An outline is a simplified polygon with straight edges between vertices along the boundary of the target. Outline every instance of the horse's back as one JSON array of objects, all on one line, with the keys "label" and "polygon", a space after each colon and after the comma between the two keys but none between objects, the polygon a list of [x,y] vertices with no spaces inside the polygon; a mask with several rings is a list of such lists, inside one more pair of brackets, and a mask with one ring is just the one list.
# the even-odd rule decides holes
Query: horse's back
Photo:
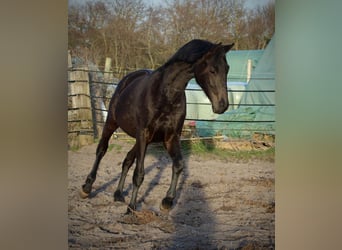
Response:
[{"label": "horse's back", "polygon": [[143,69],[141,70],[135,71],[128,74],[119,82],[117,87],[116,88],[114,95],[116,94],[120,95],[125,88],[132,83],[136,81],[135,80],[145,76],[150,75],[153,71],[145,69]]},{"label": "horse's back", "polygon": [[153,71],[145,69],[141,70],[140,70],[132,72],[128,74],[120,80],[111,99],[109,106],[110,113],[115,110],[115,107],[117,103],[120,96],[124,90],[134,82],[139,82],[135,80],[137,80],[151,74]]}]

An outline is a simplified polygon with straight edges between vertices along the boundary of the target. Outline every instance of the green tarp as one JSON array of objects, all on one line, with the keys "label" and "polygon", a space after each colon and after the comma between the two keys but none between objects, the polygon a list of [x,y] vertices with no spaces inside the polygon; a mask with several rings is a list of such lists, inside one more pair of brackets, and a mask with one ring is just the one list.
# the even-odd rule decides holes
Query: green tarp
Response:
[{"label": "green tarp", "polygon": [[[218,135],[224,135],[230,138],[250,138],[255,132],[259,132],[269,134],[274,134],[275,130],[275,72],[274,37],[266,48],[251,76],[251,79],[246,88],[246,91],[241,98],[240,106],[235,110],[231,110],[217,117],[216,121],[197,121],[196,124],[197,134],[204,137]],[[235,68],[232,64],[230,68]]]}]

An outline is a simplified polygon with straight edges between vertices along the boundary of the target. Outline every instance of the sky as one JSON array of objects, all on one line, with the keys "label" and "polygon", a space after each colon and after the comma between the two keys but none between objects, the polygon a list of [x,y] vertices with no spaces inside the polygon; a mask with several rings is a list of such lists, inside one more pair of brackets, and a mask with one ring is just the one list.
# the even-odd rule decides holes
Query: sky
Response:
[{"label": "sky", "polygon": [[[276,0],[245,0],[245,5],[247,9],[251,9],[255,8],[259,5],[264,5],[269,2],[273,1],[274,2]],[[157,5],[162,4],[166,1],[164,0],[144,0],[145,3],[150,3],[155,4]],[[69,0],[69,5],[72,2],[84,2],[84,0]]]},{"label": "sky", "polygon": [[[276,0],[245,0],[245,5],[247,9],[251,9],[255,8],[259,5],[264,5],[269,2],[273,1],[273,2]],[[164,0],[144,0],[145,3],[150,3],[158,5],[163,3],[166,1]]]},{"label": "sky", "polygon": [[255,8],[259,5],[262,5],[260,6],[267,4],[269,2],[273,2],[276,0],[245,0],[246,8],[251,9]]}]

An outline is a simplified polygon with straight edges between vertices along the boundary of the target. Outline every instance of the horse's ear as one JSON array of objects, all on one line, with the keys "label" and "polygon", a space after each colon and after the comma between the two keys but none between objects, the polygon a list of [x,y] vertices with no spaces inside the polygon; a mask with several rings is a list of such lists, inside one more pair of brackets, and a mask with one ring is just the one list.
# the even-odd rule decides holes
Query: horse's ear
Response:
[{"label": "horse's ear", "polygon": [[226,54],[230,49],[231,51],[231,49],[234,45],[234,43],[226,45],[223,45],[225,52]]},{"label": "horse's ear", "polygon": [[206,56],[208,57],[216,54],[220,52],[218,51],[221,51],[223,46],[222,47],[222,43],[217,43],[219,44],[215,44],[207,53]]}]

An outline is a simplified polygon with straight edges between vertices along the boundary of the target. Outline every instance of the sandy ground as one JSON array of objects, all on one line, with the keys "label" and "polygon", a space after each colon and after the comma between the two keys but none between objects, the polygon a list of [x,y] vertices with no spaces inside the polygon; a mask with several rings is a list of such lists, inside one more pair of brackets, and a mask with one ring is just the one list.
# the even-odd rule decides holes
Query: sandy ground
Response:
[{"label": "sandy ground", "polygon": [[124,142],[115,142],[116,146],[106,154],[102,161],[90,198],[82,199],[79,195],[79,190],[91,168],[95,157],[96,144],[84,147],[77,151],[69,151],[68,193],[69,233],[68,231],[69,248],[74,249],[274,249],[275,231],[274,163],[261,161],[239,162],[235,160],[222,160],[189,155],[185,156],[187,166],[181,178],[178,187],[178,195],[174,207],[167,213],[160,211],[159,206],[167,191],[171,178],[171,159],[165,154],[149,150],[145,160],[145,179],[139,191],[138,200],[138,212],[132,215],[125,215],[132,189],[132,183],[133,165],[127,177],[125,187],[126,203],[114,202],[113,197],[121,172],[121,164],[132,143]]}]

